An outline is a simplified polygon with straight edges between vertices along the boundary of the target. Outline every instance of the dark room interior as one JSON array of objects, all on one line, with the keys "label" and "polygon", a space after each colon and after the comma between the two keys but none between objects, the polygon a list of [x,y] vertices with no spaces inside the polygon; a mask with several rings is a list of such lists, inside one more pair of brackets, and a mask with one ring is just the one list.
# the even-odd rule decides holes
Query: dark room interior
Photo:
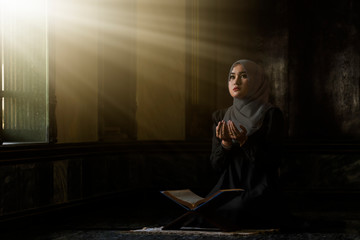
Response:
[{"label": "dark room interior", "polygon": [[[2,118],[0,156],[0,239],[52,239],[279,239],[360,239],[360,1],[258,0],[251,1],[233,0],[79,0],[2,0],[0,12],[2,83]],[[213,111],[232,105],[226,81],[231,64],[239,59],[250,59],[261,65],[270,84],[270,101],[284,113],[286,130],[280,166],[280,180],[286,206],[293,215],[307,223],[309,228],[299,228],[291,232],[246,230],[249,235],[187,231],[152,233],[132,230],[159,228],[184,213],[183,209],[164,197],[159,191],[165,190],[188,189],[204,197],[216,182],[216,175],[210,164]]]}]

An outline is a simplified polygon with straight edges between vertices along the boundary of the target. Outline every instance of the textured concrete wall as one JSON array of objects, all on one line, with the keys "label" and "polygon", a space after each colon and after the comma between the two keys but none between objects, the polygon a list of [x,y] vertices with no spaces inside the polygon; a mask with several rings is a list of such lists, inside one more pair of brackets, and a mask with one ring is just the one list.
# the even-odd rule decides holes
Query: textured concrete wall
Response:
[{"label": "textured concrete wall", "polygon": [[359,123],[360,77],[359,63],[360,57],[359,45],[360,37],[359,4],[354,1],[329,1],[323,4],[307,1],[296,1],[289,9],[289,47],[289,113],[290,135],[296,137],[338,139],[351,137],[360,138],[359,131],[360,127]]}]

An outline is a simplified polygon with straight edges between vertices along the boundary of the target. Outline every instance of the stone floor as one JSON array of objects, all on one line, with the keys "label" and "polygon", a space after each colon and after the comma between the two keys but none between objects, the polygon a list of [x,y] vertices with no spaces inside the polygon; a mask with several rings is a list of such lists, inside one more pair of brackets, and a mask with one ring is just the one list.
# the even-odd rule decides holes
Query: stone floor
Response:
[{"label": "stone floor", "polygon": [[137,239],[159,239],[163,240],[172,239],[186,240],[199,239],[209,240],[218,239],[291,239],[300,240],[307,239],[311,240],[360,239],[360,214],[356,211],[304,211],[292,212],[297,216],[309,222],[311,227],[304,231],[281,232],[277,230],[266,231],[256,231],[256,229],[245,229],[238,232],[224,233],[213,231],[167,231],[158,229],[168,222],[184,213],[182,209],[166,199],[150,204],[146,199],[123,201],[123,199],[113,198],[79,206],[46,213],[39,215],[16,219],[12,221],[2,222],[0,226],[0,240],[24,239],[33,240],[89,240],[102,239],[107,240],[124,239],[128,240]]}]

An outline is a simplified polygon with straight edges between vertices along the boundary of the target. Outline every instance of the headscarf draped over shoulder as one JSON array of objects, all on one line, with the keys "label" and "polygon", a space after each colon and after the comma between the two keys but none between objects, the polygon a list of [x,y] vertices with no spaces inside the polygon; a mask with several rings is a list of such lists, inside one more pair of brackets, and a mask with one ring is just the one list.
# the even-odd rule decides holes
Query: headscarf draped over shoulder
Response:
[{"label": "headscarf draped over shoulder", "polygon": [[247,131],[247,135],[250,136],[259,129],[262,125],[263,119],[267,110],[273,106],[268,102],[269,94],[269,86],[267,80],[264,78],[263,69],[258,65],[254,62],[249,60],[238,60],[231,66],[228,78],[229,81],[232,70],[236,65],[241,64],[245,70],[247,74],[248,78],[248,92],[246,96],[242,99],[236,98],[233,99],[233,105],[229,108],[225,114],[224,119],[226,121],[231,120],[240,131],[239,124],[245,127]]}]

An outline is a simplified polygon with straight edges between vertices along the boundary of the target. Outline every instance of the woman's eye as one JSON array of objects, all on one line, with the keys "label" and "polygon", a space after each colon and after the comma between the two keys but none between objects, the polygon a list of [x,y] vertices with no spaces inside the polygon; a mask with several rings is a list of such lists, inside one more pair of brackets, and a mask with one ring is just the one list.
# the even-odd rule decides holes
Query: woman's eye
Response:
[{"label": "woman's eye", "polygon": [[235,76],[230,76],[230,80],[236,79],[235,78]]},{"label": "woman's eye", "polygon": [[248,77],[247,74],[242,74],[241,77],[242,79],[246,79]]}]

